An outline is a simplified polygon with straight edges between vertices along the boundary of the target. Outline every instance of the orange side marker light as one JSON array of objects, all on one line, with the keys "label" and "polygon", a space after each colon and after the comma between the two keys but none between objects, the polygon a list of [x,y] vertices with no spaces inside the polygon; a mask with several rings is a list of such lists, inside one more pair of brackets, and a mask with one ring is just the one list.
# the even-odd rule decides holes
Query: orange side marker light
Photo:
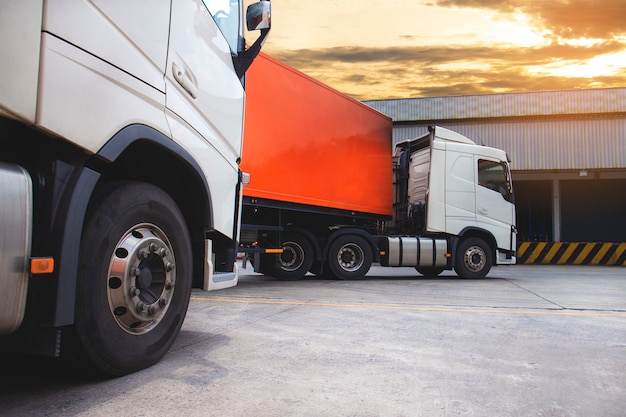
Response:
[{"label": "orange side marker light", "polygon": [[54,258],[50,257],[42,257],[38,258],[31,258],[30,271],[32,275],[39,274],[43,274],[52,273],[54,270]]}]

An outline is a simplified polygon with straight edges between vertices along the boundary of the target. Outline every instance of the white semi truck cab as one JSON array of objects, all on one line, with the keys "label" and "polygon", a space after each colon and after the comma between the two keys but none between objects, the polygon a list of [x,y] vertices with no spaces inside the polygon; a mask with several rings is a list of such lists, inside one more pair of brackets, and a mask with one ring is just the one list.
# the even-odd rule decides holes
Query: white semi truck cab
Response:
[{"label": "white semi truck cab", "polygon": [[[52,356],[79,353],[106,375],[122,375],[154,364],[166,353],[178,334],[186,313],[192,285],[209,289],[223,288],[237,284],[236,252],[240,223],[242,174],[240,170],[246,72],[270,30],[270,1],[261,1],[244,8],[243,0],[137,0],[8,0],[0,3],[0,169],[0,347]],[[262,33],[248,49],[244,35],[244,21],[249,29]]]},{"label": "white semi truck cab", "polygon": [[471,140],[453,131],[440,127],[430,127],[427,135],[397,144],[394,159],[395,186],[394,217],[389,226],[390,230],[398,232],[398,236],[388,236],[383,244],[385,253],[380,262],[386,266],[414,266],[425,275],[435,275],[446,269],[454,268],[460,276],[473,278],[485,277],[492,265],[515,263],[516,236],[514,199],[508,158],[504,150],[478,145]]}]

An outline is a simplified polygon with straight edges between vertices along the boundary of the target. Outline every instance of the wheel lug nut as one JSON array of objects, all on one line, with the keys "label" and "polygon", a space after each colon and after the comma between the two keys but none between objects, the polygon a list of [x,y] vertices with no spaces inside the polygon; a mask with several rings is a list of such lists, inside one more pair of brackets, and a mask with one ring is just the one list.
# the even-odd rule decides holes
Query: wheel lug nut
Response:
[{"label": "wheel lug nut", "polygon": [[166,265],[166,271],[168,272],[172,271],[173,267],[174,269],[174,264],[172,262],[168,262]]},{"label": "wheel lug nut", "polygon": [[138,254],[138,258],[141,260],[146,259],[149,255],[147,251],[145,250],[141,250]]},{"label": "wheel lug nut", "polygon": [[167,281],[165,285],[165,289],[168,290],[168,291],[172,289],[172,283],[171,281]]},{"label": "wheel lug nut", "polygon": [[140,295],[140,291],[139,289],[135,287],[131,287],[129,292],[131,296],[132,297],[136,297]]},{"label": "wheel lug nut", "polygon": [[137,312],[141,313],[146,310],[146,305],[143,303],[141,302],[137,304],[136,308]]},{"label": "wheel lug nut", "polygon": [[149,315],[153,315],[158,311],[158,307],[154,304],[152,305],[150,305],[148,309],[148,313]]},{"label": "wheel lug nut", "polygon": [[159,253],[161,257],[163,257],[167,256],[168,252],[168,250],[164,247],[160,249]]},{"label": "wheel lug nut", "polygon": [[165,307],[163,306],[167,305],[167,300],[164,298],[160,298],[158,302],[161,307]]},{"label": "wheel lug nut", "polygon": [[149,250],[152,252],[156,252],[158,248],[158,247],[156,243],[151,243],[149,247]]},{"label": "wheel lug nut", "polygon": [[131,276],[139,276],[141,273],[141,271],[139,267],[134,267],[136,268],[131,268],[130,273]]}]

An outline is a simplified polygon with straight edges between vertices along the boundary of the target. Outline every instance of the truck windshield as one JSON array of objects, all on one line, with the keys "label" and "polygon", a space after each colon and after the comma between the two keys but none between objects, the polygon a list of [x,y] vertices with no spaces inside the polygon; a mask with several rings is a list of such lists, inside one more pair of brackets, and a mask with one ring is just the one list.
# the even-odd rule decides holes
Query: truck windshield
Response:
[{"label": "truck windshield", "polygon": [[229,44],[231,51],[236,55],[238,51],[240,20],[240,10],[241,2],[238,0],[203,0],[204,3]]},{"label": "truck windshield", "polygon": [[508,201],[512,202],[512,188],[507,164],[503,162],[498,162],[482,159],[478,161],[478,181],[479,185],[498,192]]}]

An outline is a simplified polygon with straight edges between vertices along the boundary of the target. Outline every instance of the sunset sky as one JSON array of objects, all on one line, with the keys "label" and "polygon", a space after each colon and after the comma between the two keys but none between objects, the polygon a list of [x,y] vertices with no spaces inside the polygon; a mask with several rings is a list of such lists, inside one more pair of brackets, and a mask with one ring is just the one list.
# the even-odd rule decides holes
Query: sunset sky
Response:
[{"label": "sunset sky", "polygon": [[481,94],[511,92],[626,86],[626,0],[308,0],[272,0],[272,30],[263,51],[359,100]]}]

